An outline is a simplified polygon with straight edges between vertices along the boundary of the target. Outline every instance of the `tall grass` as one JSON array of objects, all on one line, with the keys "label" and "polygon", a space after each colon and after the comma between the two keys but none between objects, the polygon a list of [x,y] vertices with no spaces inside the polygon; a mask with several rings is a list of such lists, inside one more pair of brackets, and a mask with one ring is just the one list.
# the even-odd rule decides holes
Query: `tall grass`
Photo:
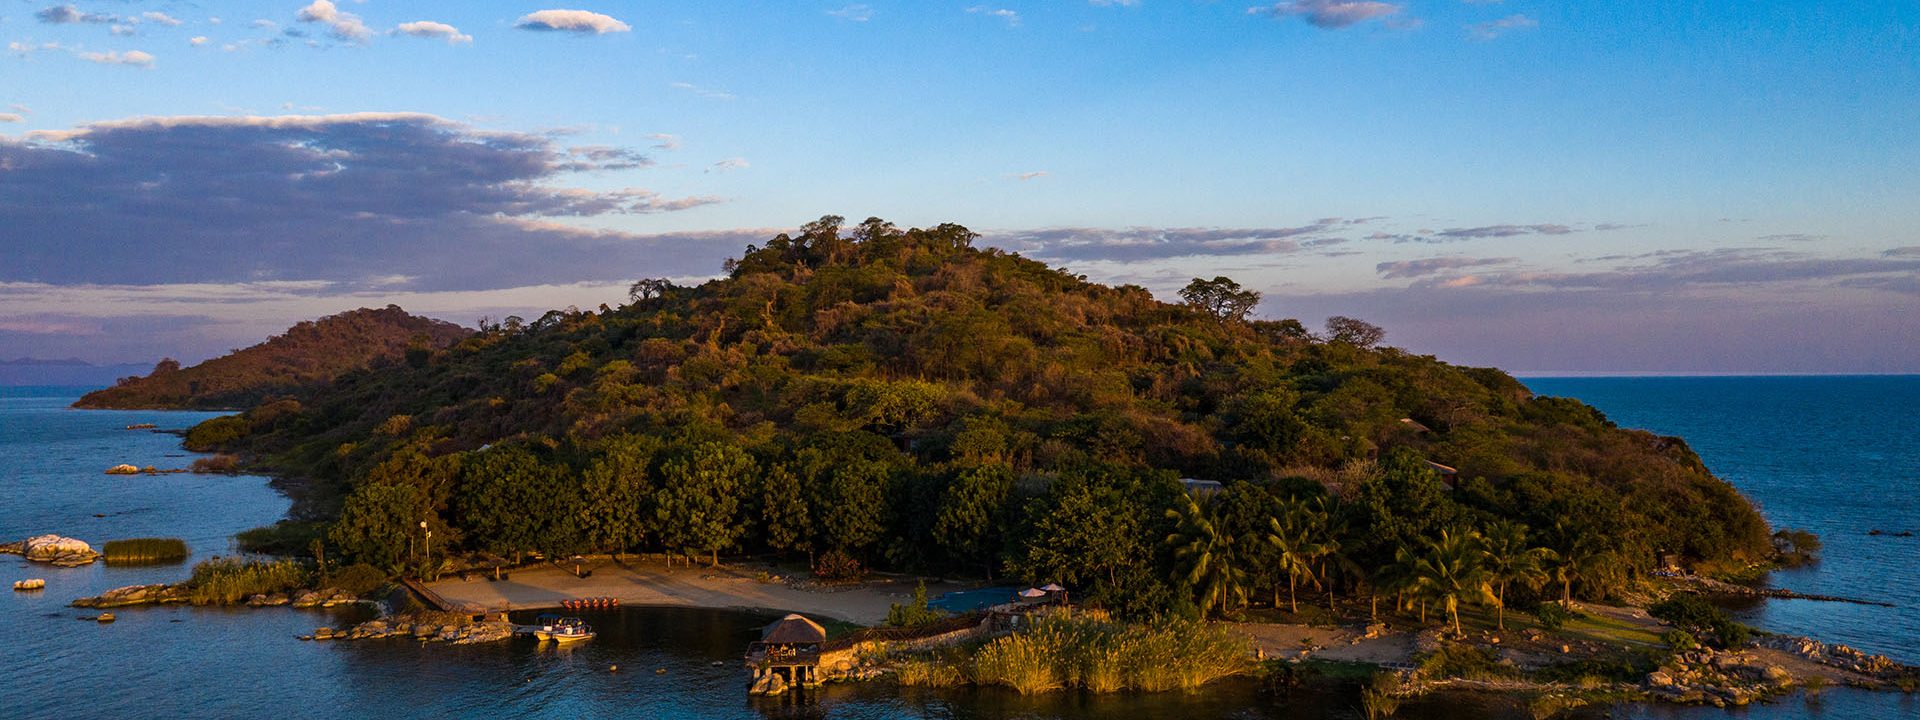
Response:
[{"label": "tall grass", "polygon": [[954,687],[966,684],[966,678],[955,665],[936,658],[913,658],[900,663],[896,668],[895,677],[901,685],[921,687]]},{"label": "tall grass", "polygon": [[1063,615],[1043,617],[1028,630],[992,640],[974,654],[968,671],[972,681],[981,685],[1005,685],[1025,695],[1071,687],[1094,692],[1190,690],[1249,668],[1250,662],[1248,644],[1220,626],[1194,621],[1171,620],[1144,624],[1122,624],[1095,617]]},{"label": "tall grass", "polygon": [[183,540],[176,538],[133,538],[106,542],[103,548],[104,559],[111,564],[157,564],[182,562],[190,556],[188,547]]},{"label": "tall grass", "polygon": [[251,595],[276,593],[304,586],[308,579],[307,568],[298,561],[287,559],[275,560],[230,557],[210,559],[195,565],[188,583],[193,604],[233,604],[243,601]]}]

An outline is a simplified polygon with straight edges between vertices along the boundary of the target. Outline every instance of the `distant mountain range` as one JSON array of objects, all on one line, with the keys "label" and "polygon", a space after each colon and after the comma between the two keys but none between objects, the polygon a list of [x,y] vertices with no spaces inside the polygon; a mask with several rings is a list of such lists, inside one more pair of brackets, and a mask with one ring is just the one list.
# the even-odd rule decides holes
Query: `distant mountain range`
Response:
[{"label": "distant mountain range", "polygon": [[120,378],[143,374],[151,369],[152,365],[141,363],[99,365],[75,358],[51,359],[22,357],[14,359],[0,359],[0,386],[56,385],[61,386],[100,387],[113,385]]}]

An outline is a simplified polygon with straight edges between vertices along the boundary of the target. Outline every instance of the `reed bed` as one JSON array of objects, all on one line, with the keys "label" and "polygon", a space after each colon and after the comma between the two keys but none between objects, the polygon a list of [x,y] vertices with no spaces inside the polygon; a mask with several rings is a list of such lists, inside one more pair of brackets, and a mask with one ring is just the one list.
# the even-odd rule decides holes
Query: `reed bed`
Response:
[{"label": "reed bed", "polygon": [[914,658],[901,662],[896,668],[895,675],[896,681],[905,686],[924,687],[954,687],[968,684],[965,675],[953,664],[937,658]]},{"label": "reed bed", "polygon": [[183,540],[176,538],[135,538],[109,541],[104,544],[102,551],[105,561],[112,564],[163,564],[184,562],[190,555],[189,548]]},{"label": "reed bed", "polygon": [[240,602],[253,595],[281,592],[304,586],[309,578],[307,568],[299,561],[288,559],[272,560],[231,557],[225,558],[216,557],[195,565],[188,583],[191,601],[196,604],[232,604]]},{"label": "reed bed", "polygon": [[1247,644],[1222,627],[1202,622],[1174,620],[1140,624],[1116,623],[1102,618],[1058,615],[1039,620],[1028,630],[993,640],[977,650],[968,666],[968,675],[975,684],[1007,686],[1025,695],[1073,687],[1093,692],[1193,690],[1220,678],[1238,674],[1249,667],[1250,653]]}]

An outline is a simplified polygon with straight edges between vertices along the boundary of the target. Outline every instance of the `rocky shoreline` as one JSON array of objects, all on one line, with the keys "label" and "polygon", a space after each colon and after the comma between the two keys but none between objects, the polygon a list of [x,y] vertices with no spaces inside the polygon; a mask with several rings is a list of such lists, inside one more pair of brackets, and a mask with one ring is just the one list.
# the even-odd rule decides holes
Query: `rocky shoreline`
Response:
[{"label": "rocky shoreline", "polygon": [[[70,602],[71,607],[100,609],[149,605],[192,603],[191,589],[186,583],[124,586],[110,590],[97,596],[80,598]],[[256,594],[236,606],[255,607],[289,606],[295,608],[328,608],[364,602],[347,591],[331,588],[321,588],[288,593]]]},{"label": "rocky shoreline", "polygon": [[504,619],[475,621],[469,616],[439,613],[384,617],[361,623],[349,630],[341,631],[326,627],[317,628],[312,635],[297,636],[301,640],[325,641],[335,640],[410,639],[423,642],[442,642],[454,645],[463,645],[499,642],[513,637],[515,626]]}]

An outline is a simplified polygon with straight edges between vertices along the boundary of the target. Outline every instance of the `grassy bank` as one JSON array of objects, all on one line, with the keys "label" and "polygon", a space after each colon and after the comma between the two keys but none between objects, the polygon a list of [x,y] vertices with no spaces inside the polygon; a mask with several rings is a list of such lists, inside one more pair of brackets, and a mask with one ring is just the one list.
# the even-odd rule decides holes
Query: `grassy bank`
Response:
[{"label": "grassy bank", "polygon": [[1149,623],[1119,623],[1097,615],[1060,615],[1040,619],[1031,628],[943,656],[910,659],[899,666],[897,676],[902,685],[945,686],[965,684],[1005,686],[1026,695],[1071,688],[1093,692],[1193,690],[1215,680],[1251,669],[1248,644],[1220,626],[1196,621],[1161,621]]},{"label": "grassy bank", "polygon": [[306,584],[309,574],[304,564],[290,559],[272,560],[227,557],[210,559],[195,565],[188,583],[191,601],[195,604],[236,604],[253,595],[283,592],[301,587]]}]

